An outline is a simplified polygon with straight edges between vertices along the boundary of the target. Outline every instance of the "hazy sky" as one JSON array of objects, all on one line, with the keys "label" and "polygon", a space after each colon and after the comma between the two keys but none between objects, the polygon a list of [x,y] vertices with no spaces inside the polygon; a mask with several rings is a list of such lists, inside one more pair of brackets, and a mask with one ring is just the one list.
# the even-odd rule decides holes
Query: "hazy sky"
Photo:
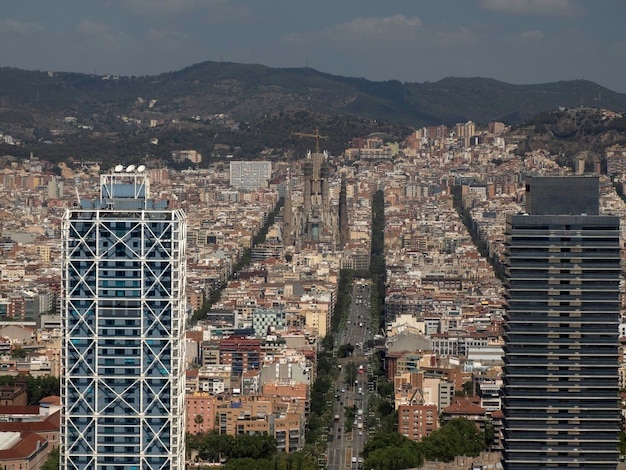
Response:
[{"label": "hazy sky", "polygon": [[488,77],[516,84],[537,83],[584,78],[616,91],[626,92],[626,0],[182,0],[3,0],[0,12],[0,65],[27,69],[127,75],[149,75],[176,70],[207,60],[262,64],[273,67],[311,67],[331,74],[379,80],[395,79],[405,82],[436,81],[445,77]]}]

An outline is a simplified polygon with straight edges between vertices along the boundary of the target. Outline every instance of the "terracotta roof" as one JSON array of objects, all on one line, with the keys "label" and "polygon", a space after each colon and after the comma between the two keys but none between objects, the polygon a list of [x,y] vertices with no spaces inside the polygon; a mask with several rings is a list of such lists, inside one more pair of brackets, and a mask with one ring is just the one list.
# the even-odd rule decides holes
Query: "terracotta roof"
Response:
[{"label": "terracotta roof", "polygon": [[31,415],[39,415],[40,411],[39,406],[33,405],[32,406],[26,405],[2,405],[0,408],[0,415],[9,415],[13,414],[26,415],[26,414]]},{"label": "terracotta roof", "polygon": [[39,402],[41,404],[46,404],[60,406],[61,402],[61,397],[57,396],[52,395],[54,396],[50,396],[42,398]]},{"label": "terracotta roof", "polygon": [[453,403],[449,406],[443,409],[442,408],[442,413],[456,415],[483,415],[486,413],[486,409],[478,405],[474,404],[468,400],[460,397],[455,397]]},{"label": "terracotta roof", "polygon": [[41,421],[4,422],[0,422],[0,431],[21,432],[42,432],[59,431],[60,427],[60,411],[57,411]]},{"label": "terracotta roof", "polygon": [[10,449],[0,450],[0,461],[27,458],[37,452],[38,448],[44,445],[47,440],[43,437],[31,432],[22,433],[20,441],[12,447]]},{"label": "terracotta roof", "polygon": [[203,331],[189,331],[185,333],[187,339],[192,340],[197,342],[201,342],[203,338]]}]

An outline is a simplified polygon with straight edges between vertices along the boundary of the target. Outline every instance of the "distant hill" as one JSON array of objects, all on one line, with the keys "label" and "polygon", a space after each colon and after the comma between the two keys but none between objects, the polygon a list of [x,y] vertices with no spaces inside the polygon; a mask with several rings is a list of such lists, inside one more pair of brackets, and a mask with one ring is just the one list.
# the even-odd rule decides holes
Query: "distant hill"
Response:
[{"label": "distant hill", "polygon": [[[432,83],[402,83],[398,81],[375,81],[331,75],[308,68],[273,68],[264,66],[221,62],[205,62],[177,71],[154,76],[132,77],[117,77],[57,72],[53,73],[0,68],[0,93],[3,115],[9,106],[16,116],[26,120],[29,113],[37,123],[46,116],[73,115],[80,117],[98,115],[103,118],[111,114],[167,116],[201,116],[222,113],[244,121],[255,120],[269,113],[301,109],[316,112],[385,120],[412,126],[450,124],[471,120],[481,123],[499,120],[514,124],[558,107],[600,106],[619,112],[626,111],[626,95],[614,92],[589,81],[579,80],[533,85],[513,85],[486,78],[448,78]],[[150,100],[156,100],[152,107],[144,106]]]},{"label": "distant hill", "polygon": [[518,141],[517,149],[518,155],[524,155],[525,152],[542,149],[555,156],[560,165],[567,166],[575,170],[577,160],[582,158],[585,162],[586,171],[595,171],[597,163],[601,163],[601,168],[606,171],[606,149],[613,146],[626,147],[626,118],[613,114],[609,111],[593,108],[580,107],[542,113],[514,128],[509,138],[513,138]]},{"label": "distant hill", "polygon": [[295,137],[295,133],[319,133],[327,137],[323,142],[324,149],[338,154],[349,145],[350,139],[377,131],[388,135],[390,140],[401,140],[417,127],[472,121],[482,124],[498,120],[514,125],[522,125],[542,113],[564,108],[599,107],[619,112],[626,112],[626,95],[614,92],[589,81],[579,80],[533,85],[513,85],[486,78],[448,78],[432,83],[377,82],[364,79],[330,75],[310,68],[273,68],[265,66],[222,62],[205,62],[174,72],[142,77],[110,76],[57,72],[30,71],[0,67],[0,132],[21,140],[22,146],[0,145],[0,153],[21,158],[32,153],[53,162],[83,159],[124,162],[141,154],[151,161],[169,161],[173,149],[194,148],[210,159],[232,154],[237,158],[298,156],[315,145],[310,139]]}]

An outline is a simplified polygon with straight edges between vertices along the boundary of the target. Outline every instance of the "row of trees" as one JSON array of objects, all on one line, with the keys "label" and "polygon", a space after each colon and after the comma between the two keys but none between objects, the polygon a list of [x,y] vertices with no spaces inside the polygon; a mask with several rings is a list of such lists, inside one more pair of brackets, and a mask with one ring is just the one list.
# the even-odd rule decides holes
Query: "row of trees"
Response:
[{"label": "row of trees", "polygon": [[289,454],[278,452],[275,439],[267,434],[250,435],[246,434],[233,436],[220,434],[216,432],[197,435],[188,434],[186,451],[188,456],[207,462],[216,463],[223,463],[225,469],[240,470],[312,470],[316,468],[315,460],[308,452],[301,452]]},{"label": "row of trees", "polygon": [[437,461],[450,462],[458,455],[477,456],[485,449],[485,436],[472,421],[462,418],[455,418],[419,442],[412,441],[398,433],[381,432],[377,434],[365,444],[363,455],[365,460],[364,467],[375,470],[398,470],[420,466],[426,461]]},{"label": "row of trees", "polygon": [[317,459],[309,447],[303,451],[289,454],[278,452],[275,439],[267,434],[242,434],[234,436],[219,433],[215,431],[204,434],[187,434],[187,457],[196,460],[214,463],[222,463],[226,469],[243,470],[311,470],[317,468]]},{"label": "row of trees", "polygon": [[[370,395],[370,406],[380,418],[380,431],[367,441],[364,448],[364,468],[375,470],[397,470],[421,466],[426,460],[450,462],[458,455],[476,456],[486,448],[485,433],[481,432],[473,422],[463,418],[454,419],[419,442],[412,441],[396,432],[398,418],[387,396],[393,393],[393,385],[384,379],[385,374],[383,369],[384,351],[378,350],[372,357],[371,363],[374,369],[374,376],[379,377],[375,386],[378,393]],[[372,315],[376,316],[381,327],[386,321],[384,309],[385,285],[384,228],[385,224],[383,191],[377,191],[372,197],[372,237],[370,275],[372,280],[371,303]]]},{"label": "row of trees", "polygon": [[[219,301],[221,297],[221,289],[225,286],[215,286],[201,307],[194,312],[190,320],[190,324],[194,325],[205,317],[215,303]],[[280,198],[273,210],[268,216],[266,222],[256,235],[254,235],[252,242],[252,247],[264,242],[270,227],[274,224],[275,219],[284,204],[284,198]],[[246,248],[243,252],[241,257],[237,263],[233,268],[233,276],[250,264],[251,260],[251,248]]]},{"label": "row of trees", "polygon": [[372,203],[372,223],[370,269],[370,276],[372,280],[372,287],[370,299],[371,311],[378,321],[380,327],[384,327],[384,306],[386,271],[384,252],[384,230],[385,226],[384,203],[384,192],[380,190],[373,194]]},{"label": "row of trees", "polygon": [[26,388],[28,399],[28,405],[38,405],[41,399],[50,396],[56,396],[60,395],[60,382],[58,378],[49,376],[45,377],[33,377],[29,375],[20,375],[18,376],[0,376],[0,386],[8,385],[13,386],[20,383],[24,384]]},{"label": "row of trees", "polygon": [[195,451],[199,459],[209,462],[220,462],[234,458],[242,458],[263,459],[271,457],[276,453],[276,442],[274,438],[266,434],[256,435],[251,435],[245,434],[236,436],[219,434],[216,432],[196,435],[192,434],[187,434],[187,444],[186,451],[189,456]]},{"label": "row of trees", "polygon": [[306,428],[306,438],[307,444],[318,447],[318,453],[323,452],[324,441],[322,436],[327,434],[331,418],[331,407],[328,403],[332,403],[336,380],[338,375],[337,360],[334,354],[336,335],[349,313],[352,283],[354,276],[354,271],[344,269],[340,271],[337,300],[332,318],[330,331],[324,338],[317,356],[317,372],[315,381],[312,385],[311,392],[311,407]]}]

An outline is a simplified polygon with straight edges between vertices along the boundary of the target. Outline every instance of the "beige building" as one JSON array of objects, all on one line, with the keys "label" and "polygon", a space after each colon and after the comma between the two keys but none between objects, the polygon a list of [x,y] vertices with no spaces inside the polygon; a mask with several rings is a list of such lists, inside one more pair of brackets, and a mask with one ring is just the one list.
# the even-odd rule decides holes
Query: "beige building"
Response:
[{"label": "beige building", "polygon": [[278,451],[295,452],[304,447],[305,439],[305,402],[278,396],[272,397],[262,395],[227,398],[216,402],[216,417],[217,429],[220,434],[236,435],[243,434],[258,434],[267,433],[276,439]]}]

